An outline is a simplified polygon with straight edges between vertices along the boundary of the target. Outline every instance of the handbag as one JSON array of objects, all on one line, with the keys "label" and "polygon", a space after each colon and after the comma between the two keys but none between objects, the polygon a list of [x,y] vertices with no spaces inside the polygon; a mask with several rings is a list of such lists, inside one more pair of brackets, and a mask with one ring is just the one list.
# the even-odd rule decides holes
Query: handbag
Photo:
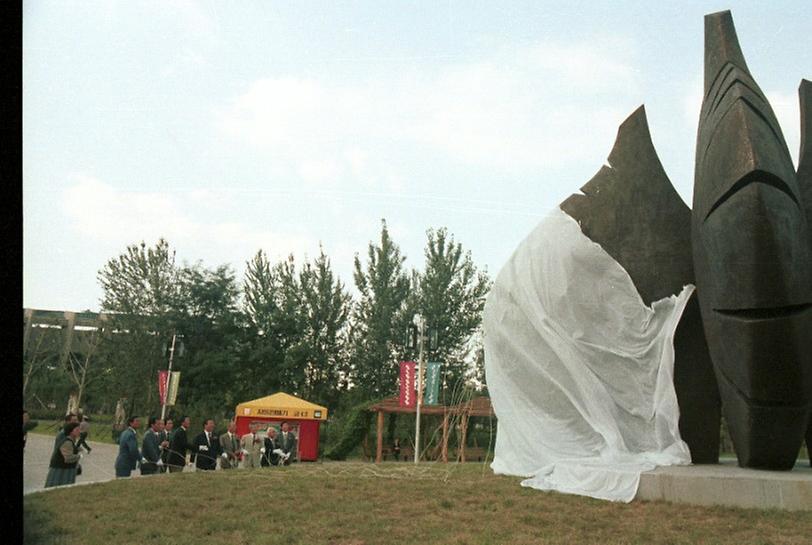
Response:
[{"label": "handbag", "polygon": [[78,476],[82,474],[82,468],[81,464],[77,464],[76,471],[76,475]]}]

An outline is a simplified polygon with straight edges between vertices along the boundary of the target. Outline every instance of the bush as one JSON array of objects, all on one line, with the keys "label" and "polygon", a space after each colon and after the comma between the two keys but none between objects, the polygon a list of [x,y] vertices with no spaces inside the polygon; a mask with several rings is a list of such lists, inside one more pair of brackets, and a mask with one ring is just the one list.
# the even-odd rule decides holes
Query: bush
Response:
[{"label": "bush", "polygon": [[366,401],[351,408],[343,419],[343,424],[337,434],[338,438],[325,452],[325,457],[334,460],[344,460],[358,445],[363,439],[368,432],[372,417],[372,413],[367,408],[375,402]]}]

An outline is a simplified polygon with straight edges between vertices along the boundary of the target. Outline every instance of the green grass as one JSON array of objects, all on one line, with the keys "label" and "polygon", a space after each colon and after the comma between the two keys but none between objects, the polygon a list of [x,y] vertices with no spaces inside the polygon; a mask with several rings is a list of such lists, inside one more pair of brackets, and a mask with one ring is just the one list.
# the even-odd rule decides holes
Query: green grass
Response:
[{"label": "green grass", "polygon": [[655,502],[612,503],[580,497],[520,488],[518,478],[496,476],[483,464],[381,464],[333,462],[295,465],[287,468],[173,474],[54,490],[24,497],[24,542],[32,545],[51,544],[105,545],[109,543],[168,544],[286,544],[330,545],[413,544],[502,545],[535,544],[740,544],[745,543],[806,544],[812,534],[812,512],[763,511],[715,507],[698,507]]}]

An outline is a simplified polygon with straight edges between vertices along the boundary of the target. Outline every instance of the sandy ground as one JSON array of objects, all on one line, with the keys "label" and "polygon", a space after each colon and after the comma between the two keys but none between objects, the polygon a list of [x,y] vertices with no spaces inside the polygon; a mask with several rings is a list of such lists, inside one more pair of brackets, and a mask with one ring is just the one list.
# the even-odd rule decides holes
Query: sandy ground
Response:
[{"label": "sandy ground", "polygon": [[[44,490],[50,458],[53,450],[55,436],[29,433],[24,454],[23,483],[23,494]],[[83,457],[81,461],[83,472],[76,480],[76,485],[107,481],[115,479],[114,463],[119,449],[117,445],[87,441],[92,450],[88,455],[82,447]],[[132,478],[155,478],[161,475],[141,477],[140,470],[136,469],[132,474]],[[188,467],[183,471],[195,471]],[[141,438],[139,436],[139,448]]]}]

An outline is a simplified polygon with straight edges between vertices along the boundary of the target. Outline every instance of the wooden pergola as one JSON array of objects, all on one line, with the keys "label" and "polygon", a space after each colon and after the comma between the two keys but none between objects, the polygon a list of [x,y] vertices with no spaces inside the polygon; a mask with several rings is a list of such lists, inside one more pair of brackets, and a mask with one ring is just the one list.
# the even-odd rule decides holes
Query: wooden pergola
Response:
[{"label": "wooden pergola", "polygon": [[[495,416],[489,397],[477,397],[452,406],[425,405],[421,407],[421,415],[443,415],[441,451],[441,461],[448,462],[449,420],[451,416],[459,416],[462,436],[460,442],[460,460],[465,463],[465,444],[468,419],[473,416]],[[397,413],[416,414],[416,407],[401,407],[397,395],[370,406],[369,410],[377,413],[377,437],[376,464],[383,461],[383,437],[384,415],[390,413]]]}]

